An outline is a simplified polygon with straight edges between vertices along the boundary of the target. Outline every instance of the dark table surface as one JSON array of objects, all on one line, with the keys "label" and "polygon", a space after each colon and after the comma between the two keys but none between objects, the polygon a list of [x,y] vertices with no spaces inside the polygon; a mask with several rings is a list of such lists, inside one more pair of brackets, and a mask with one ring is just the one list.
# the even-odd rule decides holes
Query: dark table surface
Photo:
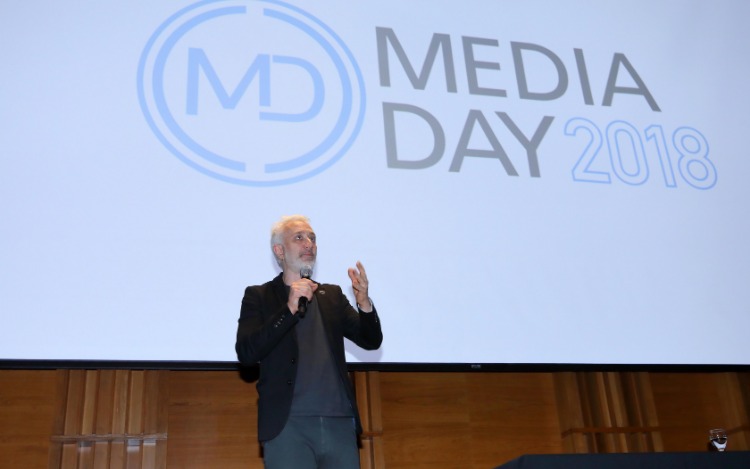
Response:
[{"label": "dark table surface", "polygon": [[750,451],[727,451],[722,453],[717,452],[645,453],[593,454],[566,454],[524,455],[495,468],[497,469],[629,469],[633,468],[646,469],[750,469]]}]

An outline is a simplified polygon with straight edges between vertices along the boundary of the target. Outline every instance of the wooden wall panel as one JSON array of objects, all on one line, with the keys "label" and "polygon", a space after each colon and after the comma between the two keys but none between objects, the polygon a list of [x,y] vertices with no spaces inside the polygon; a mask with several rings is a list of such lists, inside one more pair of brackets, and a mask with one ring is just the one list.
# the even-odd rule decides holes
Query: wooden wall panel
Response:
[{"label": "wooden wall panel", "polygon": [[[659,415],[665,451],[705,451],[707,446],[708,429],[722,427],[728,430],[735,430],[734,438],[729,434],[728,450],[749,450],[747,436],[750,432],[747,426],[748,413],[750,412],[750,402],[744,397],[750,394],[748,378],[750,373],[650,373],[655,403]],[[730,406],[730,396],[735,397]],[[742,426],[744,421],[744,429],[735,427]]]},{"label": "wooden wall panel", "polygon": [[48,458],[50,433],[55,415],[55,396],[57,392],[57,376],[55,371],[0,370],[0,466],[11,468],[45,468]]},{"label": "wooden wall panel", "polygon": [[257,393],[254,383],[244,382],[237,372],[218,371],[212,372],[174,371],[170,373],[169,436],[166,467],[186,469],[220,468],[225,469],[259,469],[263,467],[257,435]]},{"label": "wooden wall panel", "polygon": [[128,468],[163,469],[165,465],[167,430],[164,410],[167,400],[166,392],[169,372],[157,370],[120,370],[115,372],[108,370],[58,370],[56,374],[58,383],[56,389],[60,395],[55,399],[57,416],[52,421],[49,451],[48,469],[77,469],[81,468],[108,469]]},{"label": "wooden wall panel", "polygon": [[727,432],[728,439],[731,443],[733,448],[737,449],[750,450],[750,376],[747,374],[743,376],[738,373],[717,373],[715,378],[722,410],[723,425]]},{"label": "wooden wall panel", "polygon": [[385,469],[385,463],[383,445],[383,429],[380,384],[380,373],[376,371],[351,373],[353,379],[363,432],[360,437],[360,469]]},{"label": "wooden wall panel", "polygon": [[721,417],[721,408],[713,375],[709,373],[651,373],[651,380],[654,397],[659,414],[663,442],[665,451],[706,451],[708,429],[722,425]]},{"label": "wooden wall panel", "polygon": [[465,374],[435,373],[381,373],[380,383],[382,400],[383,430],[383,442],[387,469],[409,468],[415,469],[441,467],[445,469],[466,468],[469,455],[470,429],[467,408],[468,392]]},{"label": "wooden wall panel", "polygon": [[563,445],[567,452],[580,453],[647,452],[662,451],[663,447],[649,374],[644,372],[565,372],[556,374],[554,378],[558,406],[557,410],[562,431]]},{"label": "wooden wall panel", "polygon": [[381,373],[381,385],[385,461],[387,468],[459,468],[464,469],[493,467],[526,453],[562,453],[559,427],[556,414],[555,393],[551,374],[495,373]]},{"label": "wooden wall panel", "polygon": [[[573,452],[581,450],[567,445],[563,421],[585,429],[584,416],[606,408],[611,423],[658,429],[664,451],[705,451],[708,428],[724,425],[730,431],[729,450],[746,450],[750,432],[750,373],[590,373],[431,373],[381,372],[353,375],[357,390],[369,406],[363,410],[370,436],[363,469],[492,468],[522,454]],[[263,468],[256,434],[257,398],[254,382],[245,382],[235,371],[39,370],[0,370],[0,467],[47,467],[141,468]],[[603,396],[610,402],[603,408]],[[571,413],[580,416],[577,424]]]},{"label": "wooden wall panel", "polygon": [[471,373],[466,376],[469,388],[469,409],[470,415],[472,468],[491,468],[524,454],[557,453],[563,452],[552,375],[548,373]]}]

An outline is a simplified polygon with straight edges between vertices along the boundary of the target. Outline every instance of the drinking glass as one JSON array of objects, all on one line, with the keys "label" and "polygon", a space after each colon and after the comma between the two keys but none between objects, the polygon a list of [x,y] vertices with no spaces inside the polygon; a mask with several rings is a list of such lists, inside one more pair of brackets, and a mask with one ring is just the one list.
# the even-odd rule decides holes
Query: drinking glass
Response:
[{"label": "drinking glass", "polygon": [[727,435],[725,430],[721,428],[711,429],[709,432],[709,445],[713,447],[713,450],[723,452],[727,445]]}]

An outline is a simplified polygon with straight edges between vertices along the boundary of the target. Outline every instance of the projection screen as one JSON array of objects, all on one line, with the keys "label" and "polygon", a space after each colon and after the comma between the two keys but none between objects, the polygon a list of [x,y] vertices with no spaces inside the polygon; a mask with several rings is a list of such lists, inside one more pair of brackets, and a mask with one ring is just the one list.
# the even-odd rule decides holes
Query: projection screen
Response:
[{"label": "projection screen", "polygon": [[366,267],[385,337],[381,350],[366,353],[347,342],[348,361],[368,364],[599,364],[750,365],[750,260],[748,211],[750,167],[747,146],[750,62],[750,3],[744,0],[514,1],[480,0],[258,1],[18,1],[0,0],[0,145],[2,149],[0,257],[0,360],[80,360],[233,363],[236,323],[245,286],[267,282],[279,272],[270,250],[270,226],[284,213],[309,215],[319,240],[314,280],[338,284],[353,298],[346,271],[359,259]]}]

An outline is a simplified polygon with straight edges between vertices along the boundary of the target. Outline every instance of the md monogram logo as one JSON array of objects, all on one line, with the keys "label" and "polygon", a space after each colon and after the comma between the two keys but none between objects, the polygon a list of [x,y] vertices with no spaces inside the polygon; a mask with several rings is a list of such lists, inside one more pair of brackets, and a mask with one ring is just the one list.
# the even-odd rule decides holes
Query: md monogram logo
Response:
[{"label": "md monogram logo", "polygon": [[138,66],[138,91],[141,109],[154,134],[169,151],[192,168],[222,181],[249,186],[275,186],[299,182],[326,170],[344,156],[355,140],[362,126],[365,109],[365,89],[360,70],[352,54],[336,33],[319,19],[295,6],[274,0],[210,0],[196,3],[176,12],[158,27],[145,46]]}]

